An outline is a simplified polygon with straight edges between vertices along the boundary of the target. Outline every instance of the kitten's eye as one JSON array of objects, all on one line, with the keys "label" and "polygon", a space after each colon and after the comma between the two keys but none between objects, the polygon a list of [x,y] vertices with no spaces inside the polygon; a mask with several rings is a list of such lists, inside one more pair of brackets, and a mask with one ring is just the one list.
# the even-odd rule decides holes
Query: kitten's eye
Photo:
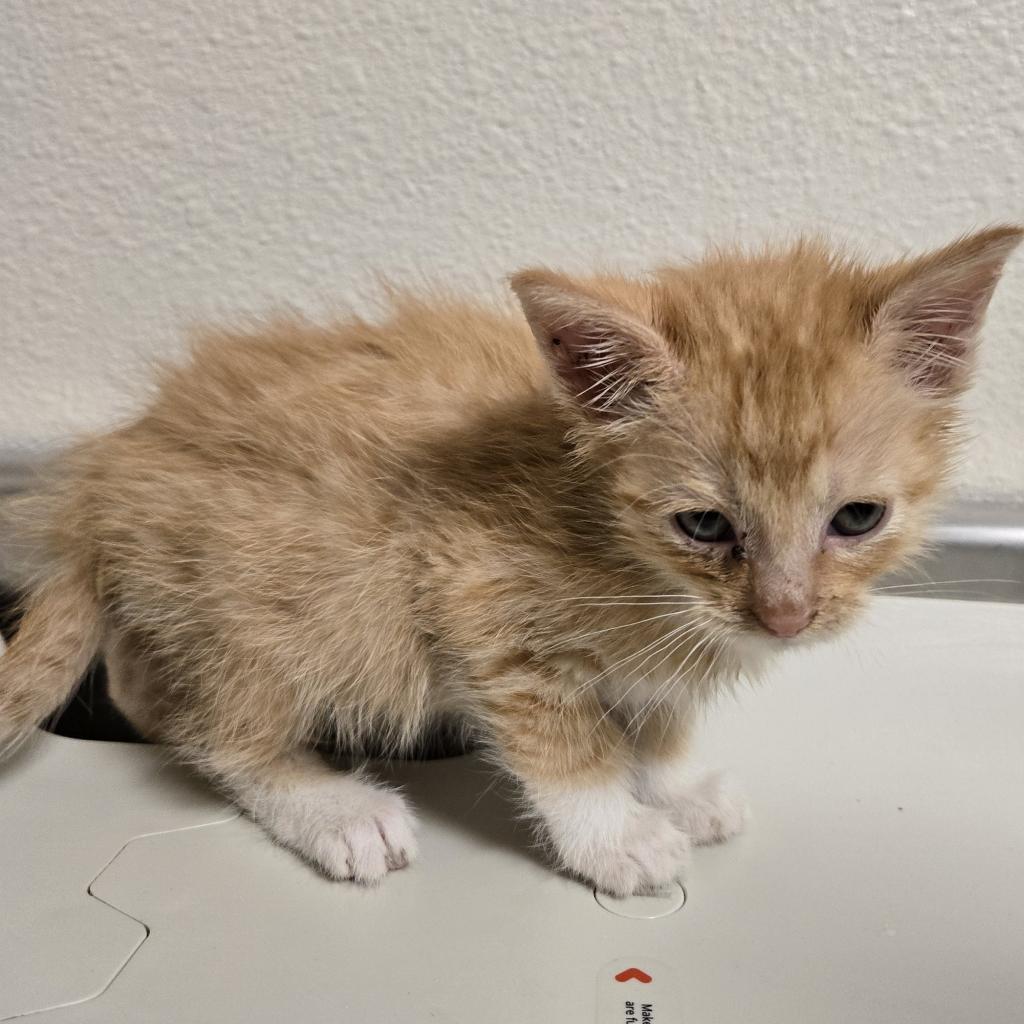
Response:
[{"label": "kitten's eye", "polygon": [[841,507],[830,522],[830,529],[833,533],[843,536],[858,536],[868,533],[880,523],[887,509],[884,504],[872,502],[851,502]]},{"label": "kitten's eye", "polygon": [[676,513],[675,519],[678,526],[687,536],[696,541],[703,543],[735,542],[737,538],[731,523],[722,513],[714,510],[695,510]]}]

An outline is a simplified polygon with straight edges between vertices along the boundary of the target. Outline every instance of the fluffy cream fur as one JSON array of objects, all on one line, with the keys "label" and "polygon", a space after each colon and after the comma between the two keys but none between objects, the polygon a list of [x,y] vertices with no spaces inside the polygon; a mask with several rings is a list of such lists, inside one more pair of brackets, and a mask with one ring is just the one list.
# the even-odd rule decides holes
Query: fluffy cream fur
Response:
[{"label": "fluffy cream fur", "polygon": [[[332,774],[305,749],[325,728],[351,749],[370,736],[401,752],[435,720],[454,717],[517,779],[560,864],[613,893],[641,891],[675,876],[691,843],[723,839],[743,826],[746,806],[721,779],[683,779],[689,725],[703,697],[732,678],[771,641],[765,632],[827,636],[854,617],[875,577],[915,550],[958,442],[957,397],[966,384],[981,317],[1019,228],[993,228],[918,259],[867,269],[813,242],[755,254],[721,253],[638,280],[607,276],[581,281],[539,269],[512,278],[526,317],[449,298],[394,295],[387,319],[322,327],[283,318],[250,333],[215,332],[200,340],[188,365],[164,373],[156,399],[136,422],[75,448],[23,510],[40,565],[20,632],[0,663],[0,729],[14,742],[60,704],[97,650],[108,660],[114,697],[133,722],[227,788],[274,836],[335,876],[374,881],[415,855],[411,818],[401,798],[357,777]],[[862,539],[838,538],[826,528],[838,508],[853,500],[886,505],[885,521]],[[717,509],[736,527],[736,544],[697,544],[675,526],[675,514]]]}]

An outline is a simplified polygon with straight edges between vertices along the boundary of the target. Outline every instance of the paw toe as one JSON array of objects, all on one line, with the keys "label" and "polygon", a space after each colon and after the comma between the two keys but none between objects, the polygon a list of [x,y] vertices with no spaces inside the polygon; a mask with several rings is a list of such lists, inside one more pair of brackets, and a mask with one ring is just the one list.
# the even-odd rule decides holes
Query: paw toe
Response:
[{"label": "paw toe", "polygon": [[665,813],[651,810],[638,816],[629,831],[621,837],[617,843],[604,850],[596,851],[584,872],[602,891],[619,897],[652,892],[680,878],[689,860],[690,840],[668,817]]},{"label": "paw toe", "polygon": [[273,817],[263,819],[263,824],[277,839],[313,862],[328,877],[335,880],[350,879],[366,885],[378,885],[389,871],[403,868],[411,862],[416,852],[413,816],[400,794],[343,777],[329,786],[320,786],[307,793],[290,792],[288,800],[275,807]]},{"label": "paw toe", "polygon": [[749,804],[744,793],[731,777],[718,773],[712,773],[696,784],[677,805],[675,817],[680,827],[689,834],[693,842],[699,845],[706,845],[725,841],[743,830],[749,818]]}]

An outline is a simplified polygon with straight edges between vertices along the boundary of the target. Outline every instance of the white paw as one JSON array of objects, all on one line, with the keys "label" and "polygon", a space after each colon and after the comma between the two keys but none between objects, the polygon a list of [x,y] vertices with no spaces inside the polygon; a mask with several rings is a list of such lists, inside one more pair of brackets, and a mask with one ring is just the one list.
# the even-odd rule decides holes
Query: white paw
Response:
[{"label": "white paw", "polygon": [[745,795],[733,779],[725,773],[711,772],[680,791],[675,795],[669,810],[676,825],[687,833],[695,844],[704,845],[722,842],[742,831],[750,817],[749,803]]},{"label": "white paw", "polygon": [[256,819],[279,841],[314,863],[331,879],[351,879],[366,884],[378,884],[390,870],[402,869],[413,860],[417,852],[413,816],[402,794],[376,786],[350,775],[341,775],[336,778],[305,780],[262,797],[254,809]]},{"label": "white paw", "polygon": [[603,891],[619,897],[655,890],[679,878],[689,859],[690,838],[674,824],[666,810],[644,806],[617,786],[605,790],[569,791],[537,801],[548,828],[561,867],[589,881]]},{"label": "white paw", "polygon": [[690,838],[675,826],[666,813],[653,808],[641,808],[621,834],[606,837],[606,841],[574,857],[573,864],[563,855],[566,867],[581,875],[602,891],[621,897],[656,890],[679,878],[689,861]]}]

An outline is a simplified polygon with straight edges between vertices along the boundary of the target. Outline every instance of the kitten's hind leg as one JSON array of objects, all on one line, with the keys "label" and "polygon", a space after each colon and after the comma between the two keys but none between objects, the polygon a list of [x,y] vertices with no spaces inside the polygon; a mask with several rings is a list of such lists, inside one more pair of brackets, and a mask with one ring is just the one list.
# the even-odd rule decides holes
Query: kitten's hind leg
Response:
[{"label": "kitten's hind leg", "polygon": [[361,773],[332,770],[316,753],[304,750],[286,754],[261,767],[240,769],[230,758],[205,757],[203,762],[224,784],[239,805],[277,841],[309,861],[331,879],[351,879],[366,884],[378,884],[389,871],[403,868],[413,860],[417,852],[414,817],[402,794],[371,781]]},{"label": "kitten's hind leg", "polygon": [[195,683],[188,689],[168,690],[167,679],[191,679],[186,666],[172,665],[160,672],[154,655],[144,656],[123,636],[109,642],[106,652],[112,698],[131,723],[147,737],[170,743],[184,759],[215,780],[270,836],[316,866],[327,877],[376,884],[389,872],[409,865],[417,853],[413,815],[402,794],[376,783],[362,773],[334,770],[312,750],[292,746],[283,737],[300,733],[287,700],[270,701],[282,691],[263,689],[263,701],[250,701],[245,715],[228,699],[218,703],[210,697],[217,689]]},{"label": "kitten's hind leg", "polygon": [[168,702],[167,683],[168,674],[160,672],[153,657],[143,654],[141,646],[132,642],[130,637],[122,634],[109,637],[104,646],[103,653],[107,677],[107,693],[116,708],[141,736],[152,742],[161,742],[164,738],[162,731],[163,722],[172,709]]}]

